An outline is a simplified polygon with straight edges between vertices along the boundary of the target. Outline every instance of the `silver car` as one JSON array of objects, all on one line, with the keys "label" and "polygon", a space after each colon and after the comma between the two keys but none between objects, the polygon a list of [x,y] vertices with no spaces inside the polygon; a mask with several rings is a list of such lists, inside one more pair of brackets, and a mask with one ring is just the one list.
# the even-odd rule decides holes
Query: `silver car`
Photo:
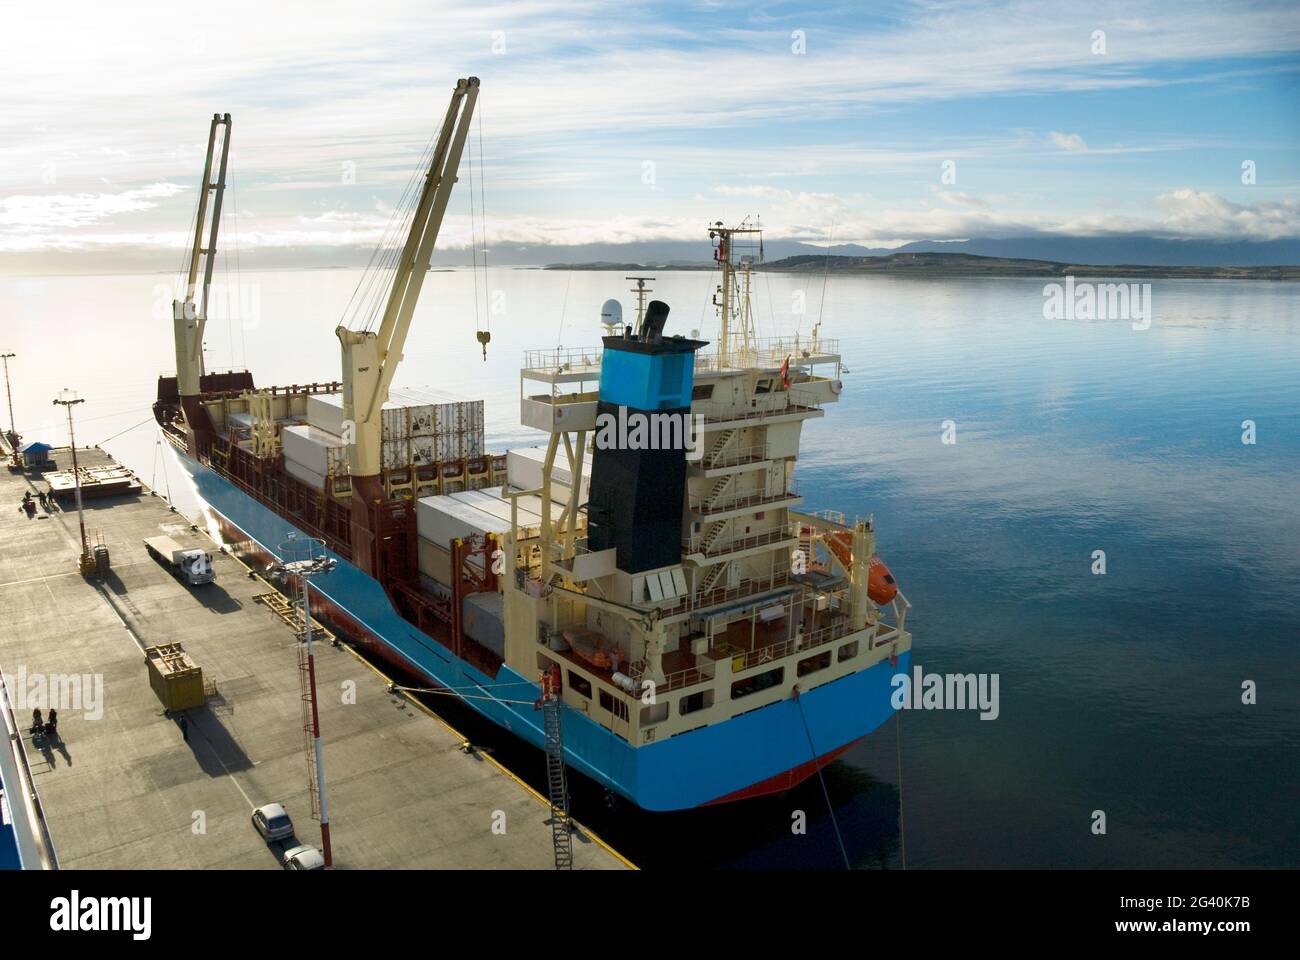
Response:
[{"label": "silver car", "polygon": [[325,866],[324,856],[315,847],[308,845],[300,845],[285,851],[282,860],[282,865],[285,870],[322,870]]},{"label": "silver car", "polygon": [[294,833],[294,828],[285,808],[276,802],[254,809],[251,819],[254,826],[265,840],[270,841],[280,840],[292,837]]}]

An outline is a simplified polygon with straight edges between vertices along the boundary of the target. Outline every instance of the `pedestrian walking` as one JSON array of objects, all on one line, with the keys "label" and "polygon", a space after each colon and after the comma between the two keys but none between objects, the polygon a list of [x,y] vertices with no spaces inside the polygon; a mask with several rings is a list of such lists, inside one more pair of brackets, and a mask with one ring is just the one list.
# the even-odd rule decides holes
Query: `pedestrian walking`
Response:
[{"label": "pedestrian walking", "polygon": [[179,724],[183,739],[184,742],[188,742],[188,721],[186,716],[182,714],[179,720]]}]

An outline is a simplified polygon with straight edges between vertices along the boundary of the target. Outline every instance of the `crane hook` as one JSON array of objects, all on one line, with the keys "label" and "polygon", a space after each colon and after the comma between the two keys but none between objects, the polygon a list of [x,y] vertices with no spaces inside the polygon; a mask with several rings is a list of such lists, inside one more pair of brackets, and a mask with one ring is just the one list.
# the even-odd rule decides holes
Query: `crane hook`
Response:
[{"label": "crane hook", "polygon": [[476,338],[478,342],[482,347],[482,355],[485,362],[487,358],[486,353],[487,346],[490,341],[491,337],[490,331],[485,330],[481,330],[476,332]]}]

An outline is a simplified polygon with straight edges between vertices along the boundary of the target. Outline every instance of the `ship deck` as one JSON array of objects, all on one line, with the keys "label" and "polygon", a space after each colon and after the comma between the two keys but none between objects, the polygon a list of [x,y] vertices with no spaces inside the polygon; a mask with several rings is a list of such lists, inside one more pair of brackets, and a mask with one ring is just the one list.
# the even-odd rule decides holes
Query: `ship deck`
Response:
[{"label": "ship deck", "polygon": [[[102,678],[102,718],[64,705],[59,711],[60,744],[24,743],[62,868],[279,868],[279,853],[295,842],[320,846],[319,826],[311,815],[299,689],[297,643],[290,628],[254,597],[273,589],[229,555],[213,552],[217,583],[194,588],[182,585],[144,552],[142,538],[164,532],[184,543],[211,547],[205,535],[152,494],[108,497],[86,504],[86,529],[92,544],[101,534],[111,553],[111,572],[104,581],[82,579],[76,568],[78,525],[74,507],[29,519],[17,507],[25,490],[46,489],[29,477],[0,470],[0,561],[0,663],[13,686],[21,676],[80,675]],[[483,753],[462,753],[463,737],[420,705],[388,691],[388,680],[346,647],[317,643],[315,653],[334,859],[337,868],[553,868],[548,803]],[[188,743],[149,686],[144,647],[179,641],[216,690],[203,707],[189,711]],[[252,807],[271,802],[284,803],[296,827],[297,840],[267,845],[249,823]],[[630,864],[581,827],[573,842],[575,869],[617,869]],[[91,449],[77,455],[83,466],[108,465],[107,454]],[[492,832],[497,810],[505,814],[505,833]],[[15,704],[21,723],[26,727],[32,707]],[[71,463],[66,448],[54,455],[61,470]],[[355,704],[338,693],[355,683]]]}]

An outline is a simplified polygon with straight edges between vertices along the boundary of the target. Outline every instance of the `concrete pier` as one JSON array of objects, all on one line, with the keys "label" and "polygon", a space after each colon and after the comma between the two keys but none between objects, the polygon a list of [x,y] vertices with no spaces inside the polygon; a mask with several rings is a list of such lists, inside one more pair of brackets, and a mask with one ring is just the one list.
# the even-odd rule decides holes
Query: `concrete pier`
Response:
[{"label": "concrete pier", "polygon": [[[37,704],[46,712],[51,679],[62,689],[58,743],[24,743],[62,868],[277,868],[286,843],[266,844],[249,822],[252,808],[270,802],[284,803],[296,827],[297,842],[320,846],[319,824],[312,818],[299,680],[298,643],[291,627],[255,598],[273,589],[151,493],[85,502],[87,535],[108,545],[112,571],[101,581],[78,573],[79,535],[75,504],[29,519],[18,507],[24,492],[47,489],[37,477],[0,470],[0,661],[22,722]],[[463,737],[418,703],[390,692],[387,679],[344,645],[314,644],[335,868],[553,868],[548,804],[490,757],[461,751]],[[178,641],[216,689],[203,707],[188,711],[188,742],[149,686],[143,649]],[[191,588],[146,554],[141,541],[160,532],[213,553],[217,582]],[[575,869],[614,869],[632,866],[581,827],[573,839]],[[101,450],[77,451],[82,467],[109,462]],[[67,449],[55,452],[59,469],[71,468]],[[68,703],[80,682],[78,707]]]}]

